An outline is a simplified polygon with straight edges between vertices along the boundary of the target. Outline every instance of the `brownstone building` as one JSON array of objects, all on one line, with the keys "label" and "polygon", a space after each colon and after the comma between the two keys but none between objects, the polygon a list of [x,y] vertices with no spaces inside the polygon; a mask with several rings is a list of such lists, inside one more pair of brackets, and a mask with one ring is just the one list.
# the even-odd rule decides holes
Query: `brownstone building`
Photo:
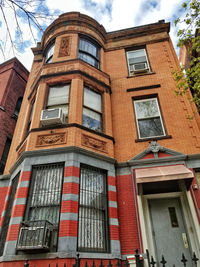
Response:
[{"label": "brownstone building", "polygon": [[8,154],[11,142],[15,127],[19,112],[21,104],[29,73],[23,65],[16,58],[7,61],[0,65],[0,174],[3,173]]},{"label": "brownstone building", "polygon": [[0,266],[22,266],[27,258],[31,266],[46,266],[66,263],[71,267],[79,253],[81,267],[86,263],[91,267],[93,259],[98,266],[101,260],[105,266],[110,259],[112,264],[116,264],[116,259],[128,259],[131,265],[135,265],[133,256],[137,247],[147,267],[146,249],[158,259],[164,253],[170,266],[177,263],[183,252],[192,267],[192,250],[199,257],[200,192],[197,178],[200,166],[200,132],[196,120],[187,120],[187,113],[193,110],[187,98],[174,96],[176,85],[172,73],[179,63],[169,36],[170,24],[163,21],[147,25],[107,33],[103,26],[88,16],[75,12],[62,15],[47,28],[40,43],[33,49],[34,59],[24,97],[21,111],[23,115],[19,118],[5,170],[2,188],[7,194],[1,213],[1,249]]}]

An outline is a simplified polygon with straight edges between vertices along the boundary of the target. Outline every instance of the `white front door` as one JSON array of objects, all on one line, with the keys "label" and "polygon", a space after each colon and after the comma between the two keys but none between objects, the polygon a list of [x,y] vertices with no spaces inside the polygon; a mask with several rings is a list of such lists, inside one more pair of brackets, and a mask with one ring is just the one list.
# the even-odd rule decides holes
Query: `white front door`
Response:
[{"label": "white front door", "polygon": [[[165,258],[167,262],[167,266],[180,266],[183,252],[187,260],[187,266],[193,266],[192,264],[190,246],[181,208],[181,204],[178,198],[169,198],[167,199],[153,199],[149,200],[149,206],[151,218],[152,228],[152,233],[154,240],[156,254],[157,260],[156,258],[157,263],[161,261],[162,254]],[[157,266],[162,266],[161,264]]]}]

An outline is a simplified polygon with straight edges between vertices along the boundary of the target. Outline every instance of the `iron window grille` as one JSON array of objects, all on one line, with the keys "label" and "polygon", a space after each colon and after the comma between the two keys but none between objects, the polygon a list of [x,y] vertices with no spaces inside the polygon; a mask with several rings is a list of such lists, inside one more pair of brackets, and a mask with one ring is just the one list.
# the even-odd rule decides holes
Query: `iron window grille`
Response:
[{"label": "iron window grille", "polygon": [[[61,199],[62,188],[63,180],[63,163],[56,163],[54,164],[33,166],[30,186],[25,216],[25,222],[27,227],[32,227],[29,231],[24,228],[23,233],[24,236],[21,240],[21,244],[25,239],[28,248],[29,247],[37,246],[37,242],[41,241],[37,235],[40,231],[41,234],[43,231],[43,236],[46,236],[45,229],[52,229],[48,231],[48,235],[50,239],[50,247],[55,249],[57,244],[58,230],[60,213]],[[41,230],[35,230],[37,234],[33,234],[31,235],[34,231],[33,226]],[[38,248],[42,248],[41,243],[38,243]],[[18,245],[21,237],[19,234],[18,241]],[[30,232],[30,236],[31,237],[26,237]],[[24,225],[21,226],[24,227]]]},{"label": "iron window grille", "polygon": [[80,172],[80,182],[79,205],[79,214],[78,237],[78,251],[89,252],[109,252],[109,247],[108,219],[107,196],[107,175],[105,171],[99,169],[84,165],[82,165]]},{"label": "iron window grille", "polygon": [[84,87],[84,95],[83,110],[82,121],[82,125],[88,128],[98,131],[102,131],[102,99],[101,94],[95,92],[91,90],[86,87]]},{"label": "iron window grille", "polygon": [[135,74],[143,72],[149,72],[150,70],[150,68],[147,56],[146,51],[145,49],[137,49],[139,50],[127,51],[128,68],[129,70],[129,75],[132,76]]},{"label": "iron window grille", "polygon": [[99,69],[100,65],[100,49],[98,45],[93,42],[90,41],[90,40],[82,38],[80,38],[79,41],[79,58],[84,61],[95,67]]},{"label": "iron window grille", "polygon": [[138,134],[140,139],[144,138],[155,137],[165,136],[165,131],[158,103],[157,98],[147,98],[149,99],[136,100],[135,99],[134,104],[136,119]]}]

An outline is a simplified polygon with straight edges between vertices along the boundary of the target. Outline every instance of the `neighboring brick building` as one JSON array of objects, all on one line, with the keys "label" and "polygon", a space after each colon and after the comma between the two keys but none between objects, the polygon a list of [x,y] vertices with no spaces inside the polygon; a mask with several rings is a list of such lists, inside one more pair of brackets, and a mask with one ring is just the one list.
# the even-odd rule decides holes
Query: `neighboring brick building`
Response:
[{"label": "neighboring brick building", "polygon": [[26,85],[29,73],[23,65],[19,61],[16,57],[7,61],[0,65],[0,174],[3,173],[9,150],[16,123],[18,116],[22,100]]},{"label": "neighboring brick building", "polygon": [[191,251],[195,251],[199,258],[199,222],[200,194],[197,179],[200,167],[200,133],[196,120],[187,120],[187,114],[193,109],[187,98],[174,96],[176,85],[172,73],[179,63],[169,36],[169,23],[161,22],[112,32],[108,32],[92,18],[76,12],[70,12],[62,15],[47,28],[39,45],[33,49],[34,60],[24,97],[21,111],[24,115],[19,118],[5,170],[2,186],[7,192],[0,222],[2,229],[0,266],[21,266],[28,259],[31,266],[44,266],[67,263],[71,267],[78,252],[81,259],[81,267],[86,261],[91,267],[93,258],[99,266],[101,258],[106,265],[109,258],[114,265],[117,259],[131,258],[137,248],[144,257],[147,248],[153,256],[165,254],[170,266],[177,263],[177,259],[183,252],[191,264]]}]

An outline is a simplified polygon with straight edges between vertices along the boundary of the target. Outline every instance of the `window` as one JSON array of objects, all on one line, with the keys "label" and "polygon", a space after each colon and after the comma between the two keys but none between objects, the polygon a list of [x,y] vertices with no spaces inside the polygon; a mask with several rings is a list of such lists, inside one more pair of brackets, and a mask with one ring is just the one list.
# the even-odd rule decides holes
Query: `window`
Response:
[{"label": "window", "polygon": [[35,98],[31,103],[31,105],[29,113],[28,122],[26,130],[26,134],[29,132],[32,120],[33,113],[35,102]]},{"label": "window", "polygon": [[129,71],[129,75],[132,76],[132,75],[137,73],[146,72],[150,70],[150,69],[145,49],[137,49],[139,50],[129,51],[127,52],[127,56]]},{"label": "window", "polygon": [[79,44],[79,58],[93,66],[97,68],[99,68],[99,64],[100,50],[98,46],[92,42],[88,40],[81,38],[80,37]]},{"label": "window", "polygon": [[164,136],[165,134],[164,128],[159,108],[157,98],[148,98],[150,99],[136,100],[134,101],[134,105],[136,117],[137,126],[139,138],[144,138],[153,137]]},{"label": "window", "polygon": [[199,186],[200,189],[200,170],[195,170],[195,174],[197,182]]},{"label": "window", "polygon": [[53,44],[49,46],[46,52],[45,64],[46,63],[51,63],[52,61],[54,50],[55,45],[53,42]]},{"label": "window", "polygon": [[108,244],[108,224],[107,201],[107,193],[106,172],[102,170],[83,165],[80,171],[80,183],[79,206],[79,215],[78,238],[78,250],[87,252],[108,252],[109,247]]},{"label": "window", "polygon": [[101,95],[91,90],[86,87],[84,87],[84,100],[83,113],[82,122],[83,126],[84,126],[97,131],[101,131],[102,129],[102,106]]},{"label": "window", "polygon": [[12,139],[7,137],[4,147],[4,148],[0,162],[0,174],[3,174],[5,166],[7,159],[11,144]]},{"label": "window", "polygon": [[64,115],[65,115],[66,120],[67,122],[68,113],[69,95],[69,90],[70,86],[69,84],[67,85],[57,85],[51,86],[49,87],[49,91],[47,103],[47,109],[50,109],[61,108]]},{"label": "window", "polygon": [[[34,166],[32,170],[31,182],[29,190],[29,194],[28,199],[25,216],[26,228],[24,226],[20,232],[18,240],[18,247],[29,247],[33,248],[42,247],[42,238],[46,243],[44,244],[50,243],[49,247],[56,247],[57,243],[58,231],[60,212],[61,198],[63,179],[63,164],[59,164],[55,163],[55,164],[42,165]],[[50,235],[49,233],[45,236],[39,236],[46,234],[42,229],[46,229],[46,224],[51,225],[51,230],[53,230]]]},{"label": "window", "polygon": [[23,98],[21,97],[19,97],[17,101],[16,106],[14,112],[14,114],[13,115],[17,118],[18,117],[22,102]]}]

